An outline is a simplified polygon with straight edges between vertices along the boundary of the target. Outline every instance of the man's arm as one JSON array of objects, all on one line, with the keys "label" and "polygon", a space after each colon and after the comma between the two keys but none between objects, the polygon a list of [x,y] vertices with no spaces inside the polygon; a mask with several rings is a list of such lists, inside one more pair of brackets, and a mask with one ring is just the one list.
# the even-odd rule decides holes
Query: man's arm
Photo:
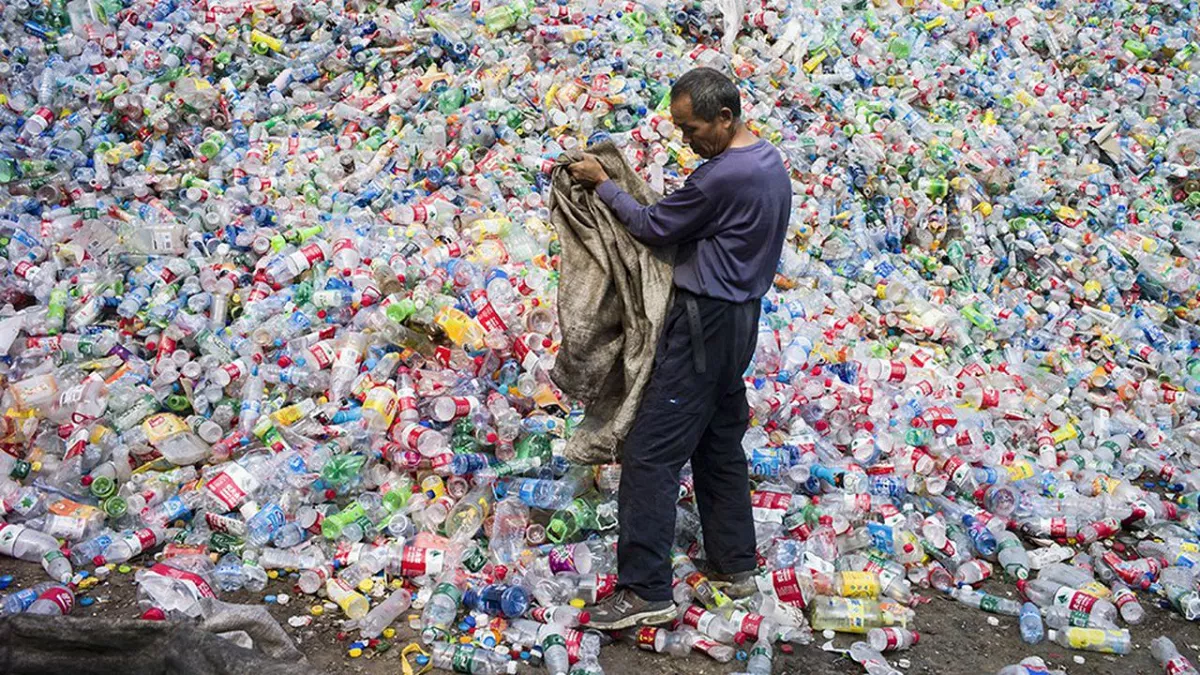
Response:
[{"label": "man's arm", "polygon": [[613,210],[635,239],[647,245],[658,246],[682,243],[700,236],[710,221],[712,213],[707,196],[691,181],[653,205],[644,207],[610,180],[606,180],[596,188],[596,194]]}]

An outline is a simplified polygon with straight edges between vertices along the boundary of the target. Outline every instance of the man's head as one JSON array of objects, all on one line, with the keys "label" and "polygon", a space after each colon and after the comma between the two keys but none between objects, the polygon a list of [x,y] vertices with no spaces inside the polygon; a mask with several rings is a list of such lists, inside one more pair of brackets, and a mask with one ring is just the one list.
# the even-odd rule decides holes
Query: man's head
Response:
[{"label": "man's head", "polygon": [[685,142],[700,156],[707,159],[718,155],[727,148],[740,126],[740,94],[735,84],[719,71],[709,68],[697,68],[686,73],[676,81],[671,91],[671,112],[674,124],[681,130]]}]

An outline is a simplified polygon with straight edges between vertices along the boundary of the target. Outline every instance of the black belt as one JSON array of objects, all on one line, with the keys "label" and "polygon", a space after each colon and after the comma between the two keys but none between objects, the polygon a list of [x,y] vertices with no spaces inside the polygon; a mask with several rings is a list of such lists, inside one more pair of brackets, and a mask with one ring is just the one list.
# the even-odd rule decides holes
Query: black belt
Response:
[{"label": "black belt", "polygon": [[701,375],[706,372],[706,356],[703,326],[696,298],[691,293],[685,293],[683,297],[685,304],[690,332],[690,338],[696,372]]}]

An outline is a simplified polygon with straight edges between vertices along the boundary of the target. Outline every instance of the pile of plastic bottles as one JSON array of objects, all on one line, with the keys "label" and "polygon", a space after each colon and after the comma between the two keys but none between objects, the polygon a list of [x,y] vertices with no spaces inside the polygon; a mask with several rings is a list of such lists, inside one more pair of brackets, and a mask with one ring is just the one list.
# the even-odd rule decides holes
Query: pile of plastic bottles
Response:
[{"label": "pile of plastic bottles", "polygon": [[[273,570],[292,573],[301,592],[327,597],[371,640],[412,607],[432,664],[466,673],[506,672],[514,664],[495,644],[535,647],[551,673],[598,673],[599,638],[578,630],[582,605],[612,593],[618,467],[574,468],[557,453],[585,411],[555,388],[557,245],[544,199],[549,171],[559,153],[611,138],[655,189],[673,189],[698,163],[668,119],[671,80],[694,66],[715,66],[737,75],[749,127],[781,148],[795,182],[793,225],[747,378],[754,419],[746,438],[763,572],[751,597],[735,602],[705,578],[697,518],[684,479],[677,527],[680,626],[623,636],[650,651],[744,659],[747,673],[770,673],[774,643],[806,644],[810,628],[867,634],[850,655],[874,673],[891,669],[879,652],[917,642],[909,627],[921,589],[1020,619],[1022,637],[1083,648],[1125,653],[1144,598],[1168,604],[1190,621],[1200,617],[1195,561],[1200,558],[1200,356],[1197,352],[1200,150],[1195,6],[1177,3],[926,1],[424,1],[386,6],[351,0],[53,0],[0,4],[0,386],[0,554],[41,563],[54,581],[4,597],[3,612],[68,613],[85,569],[160,557],[136,574],[145,606],[196,617],[202,597],[264,587]],[[1027,605],[974,589],[995,574],[1016,582]]]}]

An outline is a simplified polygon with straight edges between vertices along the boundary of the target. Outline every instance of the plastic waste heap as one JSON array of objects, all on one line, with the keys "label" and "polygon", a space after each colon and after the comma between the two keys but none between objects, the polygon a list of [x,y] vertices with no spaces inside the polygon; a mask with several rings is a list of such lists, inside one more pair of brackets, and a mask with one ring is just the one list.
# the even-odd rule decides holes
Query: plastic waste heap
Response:
[{"label": "plastic waste heap", "polygon": [[[54,0],[0,4],[0,556],[42,565],[51,581],[4,595],[1,611],[67,614],[115,566],[135,566],[142,607],[195,618],[208,598],[291,578],[300,593],[333,602],[367,650],[405,620],[420,634],[426,662],[467,673],[512,672],[500,644],[537,652],[553,672],[598,673],[599,644],[581,607],[613,592],[618,466],[572,467],[560,451],[587,410],[554,387],[560,251],[545,198],[549,172],[561,154],[610,138],[655,190],[672,191],[700,164],[669,119],[669,83],[694,66],[717,67],[737,77],[747,125],[780,148],[794,181],[792,225],[746,379],[753,420],[745,439],[762,567],[747,598],[734,599],[707,579],[689,475],[684,475],[677,521],[678,625],[620,637],[656,652],[745,658],[747,672],[770,672],[777,647],[807,644],[811,628],[861,634],[850,655],[871,672],[894,672],[882,652],[920,646],[911,624],[923,597],[1011,616],[1012,638],[1124,654],[1148,603],[1200,620],[1196,565],[1200,557],[1200,269],[1200,59],[1194,6],[1184,3],[1041,2],[561,1],[368,3],[355,0]],[[1168,641],[1153,644],[1155,658],[1182,673],[1187,662]]]}]

